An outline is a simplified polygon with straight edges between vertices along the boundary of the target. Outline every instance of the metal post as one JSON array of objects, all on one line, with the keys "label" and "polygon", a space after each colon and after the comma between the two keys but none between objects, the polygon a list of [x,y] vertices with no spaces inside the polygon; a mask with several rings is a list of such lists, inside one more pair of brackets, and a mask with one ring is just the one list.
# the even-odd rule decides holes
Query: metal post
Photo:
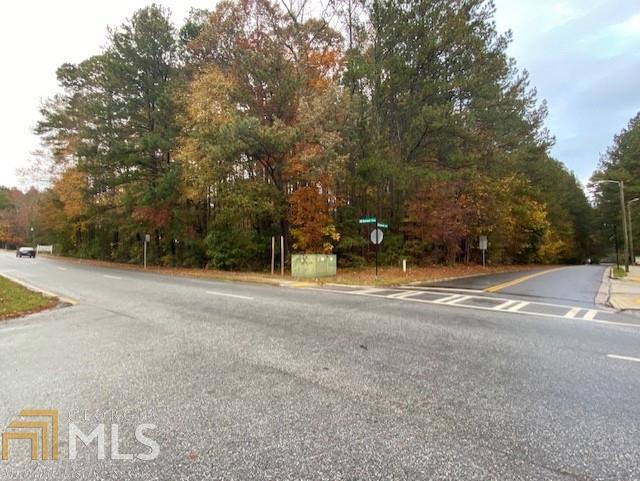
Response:
[{"label": "metal post", "polygon": [[143,259],[144,269],[146,269],[147,265],[147,245],[146,234],[145,236],[143,248]]},{"label": "metal post", "polygon": [[284,272],[285,268],[284,263],[285,259],[284,246],[284,236],[281,236],[281,276],[284,276]]},{"label": "metal post", "polygon": [[633,243],[632,219],[631,210],[631,201],[627,203],[628,225],[629,239],[630,265],[635,265],[635,259]]},{"label": "metal post", "polygon": [[614,242],[616,258],[616,264],[618,268],[620,267],[619,254],[619,246],[617,232],[617,224],[613,223],[614,233]]},{"label": "metal post", "polygon": [[623,226],[624,246],[624,254],[625,268],[625,272],[629,272],[629,242],[627,224],[624,195],[624,186],[623,181],[619,181],[620,197],[622,213]]},{"label": "metal post", "polygon": [[627,205],[629,235],[630,257],[630,263],[635,266],[636,260],[634,247],[633,240],[632,217],[632,213],[631,206],[634,202],[639,202],[640,198],[635,198],[627,202],[626,207]]},{"label": "metal post", "polygon": [[271,273],[272,277],[274,275],[275,267],[275,236],[272,236],[271,249]]},{"label": "metal post", "polygon": [[376,280],[378,277],[378,254],[379,248],[378,235],[378,231],[377,224],[376,222],[375,235],[376,244],[375,259],[375,274]]},{"label": "metal post", "polygon": [[485,255],[485,249],[482,249],[482,260],[483,268],[486,268]]}]

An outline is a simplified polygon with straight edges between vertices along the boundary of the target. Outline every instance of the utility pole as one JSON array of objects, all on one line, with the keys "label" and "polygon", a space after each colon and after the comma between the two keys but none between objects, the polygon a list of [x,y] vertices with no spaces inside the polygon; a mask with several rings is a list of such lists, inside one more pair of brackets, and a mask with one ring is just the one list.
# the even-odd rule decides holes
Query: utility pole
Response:
[{"label": "utility pole", "polygon": [[624,193],[624,187],[623,180],[619,182],[620,197],[622,213],[623,223],[624,246],[625,264],[625,272],[629,273],[629,237],[627,225],[627,220],[626,215]]},{"label": "utility pole", "polygon": [[616,263],[617,267],[620,267],[619,252],[619,247],[617,231],[617,224],[613,223],[614,233],[614,243],[616,258]]},{"label": "utility pole", "polygon": [[596,185],[606,183],[613,183],[617,184],[619,188],[621,211],[622,222],[623,228],[624,250],[624,254],[625,272],[629,273],[629,259],[630,255],[629,248],[629,238],[627,226],[627,216],[625,207],[624,192],[624,185],[623,181],[612,180],[606,179],[608,180],[602,180],[595,182]]},{"label": "utility pole", "polygon": [[632,215],[631,210],[631,204],[635,202],[640,201],[640,198],[635,198],[627,202],[628,225],[629,233],[630,260],[632,265],[635,265],[636,261],[635,260],[635,255],[633,243]]}]

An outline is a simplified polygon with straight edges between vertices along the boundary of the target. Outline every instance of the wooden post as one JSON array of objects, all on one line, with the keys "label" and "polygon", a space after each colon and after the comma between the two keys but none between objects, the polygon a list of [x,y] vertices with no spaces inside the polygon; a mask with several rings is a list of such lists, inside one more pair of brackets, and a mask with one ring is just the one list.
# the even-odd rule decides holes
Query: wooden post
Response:
[{"label": "wooden post", "polygon": [[272,236],[271,249],[271,273],[272,277],[274,275],[275,265],[275,236]]},{"label": "wooden post", "polygon": [[285,267],[284,262],[285,262],[284,243],[284,236],[281,236],[281,276],[284,276]]}]

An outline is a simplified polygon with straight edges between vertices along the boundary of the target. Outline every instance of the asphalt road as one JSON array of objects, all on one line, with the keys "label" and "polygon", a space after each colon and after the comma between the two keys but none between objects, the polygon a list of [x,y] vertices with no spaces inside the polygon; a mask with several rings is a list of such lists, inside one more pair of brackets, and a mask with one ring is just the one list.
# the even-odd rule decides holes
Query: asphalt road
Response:
[{"label": "asphalt road", "polygon": [[[595,324],[579,319],[546,318],[512,312],[498,312],[317,290],[204,281],[77,265],[44,259],[20,260],[2,252],[0,271],[76,300],[75,305],[0,324],[0,427],[5,427],[24,409],[57,409],[60,413],[60,460],[31,462],[25,441],[13,441],[9,461],[0,461],[0,479],[93,480],[257,480],[475,479],[516,480],[631,480],[640,478],[639,439],[640,362],[610,356],[640,357],[640,325],[621,315],[626,324]],[[137,425],[151,422],[157,429],[147,432],[161,447],[155,461],[97,459],[95,442],[89,449],[79,444],[78,459],[69,460],[68,423],[72,422],[88,433],[98,424],[119,424],[119,453],[148,453],[133,435]],[[107,435],[107,459],[116,448]]]},{"label": "asphalt road", "polygon": [[535,299],[542,301],[570,303],[587,307],[595,305],[595,301],[606,267],[597,265],[580,265],[582,266],[544,268],[505,273],[471,277],[441,282],[430,283],[426,285],[450,288],[488,290],[504,295]]}]

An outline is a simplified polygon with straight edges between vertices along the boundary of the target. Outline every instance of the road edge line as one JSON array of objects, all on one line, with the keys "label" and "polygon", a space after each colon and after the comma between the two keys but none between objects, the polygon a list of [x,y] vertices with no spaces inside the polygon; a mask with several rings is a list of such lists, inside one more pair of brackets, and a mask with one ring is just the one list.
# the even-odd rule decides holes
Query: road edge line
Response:
[{"label": "road edge line", "polygon": [[72,305],[77,305],[78,301],[67,297],[61,296],[52,292],[33,285],[22,280],[9,275],[5,273],[0,272],[0,276],[2,276],[9,280],[26,288],[33,291],[38,292],[47,297],[52,298],[56,298],[65,303]]},{"label": "road edge line", "polygon": [[599,289],[594,300],[595,304],[599,306],[609,307],[613,307],[610,302],[611,288],[611,278],[610,280],[611,267],[607,267],[604,271]]}]

